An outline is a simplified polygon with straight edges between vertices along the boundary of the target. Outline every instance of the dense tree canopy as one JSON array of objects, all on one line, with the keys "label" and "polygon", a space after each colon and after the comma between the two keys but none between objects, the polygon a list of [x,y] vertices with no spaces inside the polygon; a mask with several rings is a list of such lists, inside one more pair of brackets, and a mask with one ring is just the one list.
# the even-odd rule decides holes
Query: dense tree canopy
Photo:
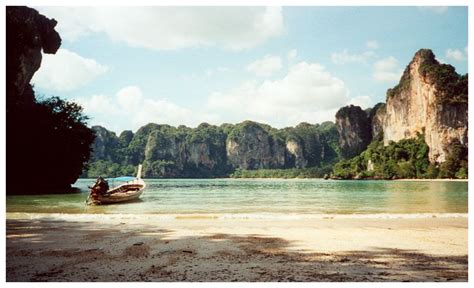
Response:
[{"label": "dense tree canopy", "polygon": [[379,179],[423,178],[467,178],[467,149],[463,146],[455,142],[451,147],[446,161],[440,165],[430,164],[428,157],[429,149],[424,140],[424,135],[419,134],[417,138],[410,139],[406,139],[396,142],[391,142],[386,147],[380,139],[376,139],[368,146],[367,150],[363,152],[359,155],[349,160],[342,160],[334,165],[333,170],[333,176],[337,178],[346,179],[362,179],[366,178]]},{"label": "dense tree canopy", "polygon": [[12,109],[8,112],[7,137],[8,154],[7,159],[8,170],[7,178],[8,192],[18,194],[28,194],[59,191],[65,191],[81,174],[91,154],[90,146],[94,139],[94,135],[91,129],[87,127],[87,117],[82,114],[82,108],[76,103],[65,101],[57,97],[53,97],[40,101],[36,101],[33,106],[27,109],[28,112],[20,108]]}]

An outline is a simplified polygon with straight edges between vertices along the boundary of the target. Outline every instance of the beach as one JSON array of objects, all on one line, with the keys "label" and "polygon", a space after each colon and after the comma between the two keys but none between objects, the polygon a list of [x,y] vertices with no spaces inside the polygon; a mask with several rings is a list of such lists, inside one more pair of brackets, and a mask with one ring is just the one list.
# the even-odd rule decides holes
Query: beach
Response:
[{"label": "beach", "polygon": [[7,213],[6,230],[6,281],[230,281],[468,281],[468,223],[467,214],[373,215],[361,215],[357,217],[349,215],[327,215],[311,218],[297,217],[285,219],[215,217],[211,215],[180,215],[104,214]]}]

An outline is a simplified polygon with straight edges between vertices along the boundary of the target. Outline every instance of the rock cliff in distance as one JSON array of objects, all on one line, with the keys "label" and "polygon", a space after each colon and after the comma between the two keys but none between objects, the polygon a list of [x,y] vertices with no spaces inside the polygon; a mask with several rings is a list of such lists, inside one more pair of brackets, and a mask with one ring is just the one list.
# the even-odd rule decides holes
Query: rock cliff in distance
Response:
[{"label": "rock cliff in distance", "polygon": [[388,90],[384,116],[382,121],[383,137],[386,146],[391,140],[396,142],[402,139],[415,138],[417,133],[425,134],[425,141],[429,147],[429,158],[431,163],[441,163],[445,161],[452,142],[460,143],[467,148],[468,140],[468,74],[462,76],[456,73],[453,66],[445,64],[440,64],[431,50],[420,49],[405,70],[399,84],[392,89]]},{"label": "rock cliff in distance", "polygon": [[238,169],[247,170],[322,167],[337,161],[339,155],[337,144],[338,134],[334,123],[330,122],[314,125],[303,122],[295,127],[289,127],[282,129],[273,128],[267,125],[251,121],[245,121],[237,124],[224,124],[217,126],[204,123],[195,128],[191,128],[184,126],[175,127],[150,123],[142,127],[134,134],[130,131],[123,131],[119,137],[113,132],[99,126],[91,127],[95,131],[96,139],[92,147],[94,152],[92,162],[89,169],[84,176],[94,177],[99,174],[107,176],[126,173],[132,174],[134,168],[140,163],[144,164],[144,176],[171,178],[222,177]]},{"label": "rock cliff in distance", "polygon": [[358,106],[351,105],[341,108],[336,114],[336,124],[339,134],[339,144],[341,149],[341,153],[344,158],[351,158],[358,155],[363,151],[364,151],[372,139],[372,132],[370,120],[366,112]]}]

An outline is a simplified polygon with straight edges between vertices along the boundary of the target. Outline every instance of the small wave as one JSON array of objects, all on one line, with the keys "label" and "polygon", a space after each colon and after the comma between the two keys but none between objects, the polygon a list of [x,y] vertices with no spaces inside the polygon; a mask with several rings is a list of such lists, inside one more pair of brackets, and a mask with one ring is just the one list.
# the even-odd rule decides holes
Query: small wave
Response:
[{"label": "small wave", "polygon": [[243,213],[221,214],[78,214],[56,213],[34,213],[12,212],[7,214],[7,219],[33,219],[76,221],[97,221],[120,220],[212,220],[226,220],[230,219],[243,220],[299,220],[322,219],[415,219],[438,218],[468,218],[468,213],[422,213],[402,214],[390,213],[368,214],[294,214],[272,213]]}]

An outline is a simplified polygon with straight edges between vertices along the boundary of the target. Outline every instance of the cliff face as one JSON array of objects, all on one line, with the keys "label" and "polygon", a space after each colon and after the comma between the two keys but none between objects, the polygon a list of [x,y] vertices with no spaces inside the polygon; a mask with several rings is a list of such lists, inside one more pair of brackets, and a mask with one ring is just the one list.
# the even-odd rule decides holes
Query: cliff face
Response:
[{"label": "cliff face", "polygon": [[303,123],[294,128],[287,128],[279,130],[263,124],[247,121],[236,125],[224,124],[219,127],[204,123],[193,129],[184,126],[174,127],[167,125],[148,124],[142,127],[134,134],[129,131],[121,133],[120,137],[102,127],[95,126],[96,141],[93,146],[94,154],[94,161],[102,160],[119,164],[123,166],[144,164],[144,177],[217,177],[226,175],[236,169],[252,170],[257,169],[317,167],[335,161],[338,155],[335,149],[337,145],[337,131],[334,124],[330,122],[319,125],[312,125]]},{"label": "cliff face", "polygon": [[336,124],[339,134],[339,144],[341,149],[341,153],[344,158],[350,158],[358,155],[363,151],[364,151],[372,139],[371,126],[370,119],[365,111],[358,106],[351,105],[341,108],[336,114]]},{"label": "cliff face", "polygon": [[95,159],[99,159],[113,161],[115,157],[110,152],[117,148],[119,141],[115,133],[108,130],[100,126],[94,126],[91,128],[94,132],[95,136],[95,140],[91,146],[92,150],[94,151],[93,158]]},{"label": "cliff face", "polygon": [[40,14],[35,10],[27,7],[21,7],[9,6],[6,10],[7,25],[6,34],[7,70],[6,76],[7,82],[7,111],[17,106],[25,107],[33,105],[34,99],[34,94],[30,82],[34,74],[39,68],[41,63],[42,57],[41,51],[50,54],[54,54],[59,48],[61,44],[61,38],[54,28],[58,22],[53,19],[50,19]]},{"label": "cliff face", "polygon": [[431,50],[423,49],[418,51],[404,72],[399,84],[387,92],[386,110],[382,125],[385,146],[391,141],[417,137],[417,133],[424,133],[426,142],[430,149],[429,158],[431,163],[440,163],[445,161],[450,144],[457,140],[467,148],[468,112],[467,97],[467,76],[459,76],[451,65],[439,64]]},{"label": "cliff face", "polygon": [[385,117],[386,111],[385,103],[378,103],[370,112],[369,117],[371,125],[371,130],[372,136],[373,138],[381,136],[383,136],[383,122]]},{"label": "cliff face", "polygon": [[245,121],[242,126],[234,130],[227,140],[226,145],[227,156],[229,161],[234,167],[242,169],[277,168],[283,168],[285,164],[285,145],[271,135],[261,126],[254,122]]},{"label": "cliff face", "polygon": [[287,149],[289,155],[291,155],[287,161],[291,161],[292,163],[294,159],[294,166],[296,168],[305,168],[308,164],[308,160],[305,158],[302,144],[297,141],[293,140],[289,140],[286,144],[286,151]]}]

